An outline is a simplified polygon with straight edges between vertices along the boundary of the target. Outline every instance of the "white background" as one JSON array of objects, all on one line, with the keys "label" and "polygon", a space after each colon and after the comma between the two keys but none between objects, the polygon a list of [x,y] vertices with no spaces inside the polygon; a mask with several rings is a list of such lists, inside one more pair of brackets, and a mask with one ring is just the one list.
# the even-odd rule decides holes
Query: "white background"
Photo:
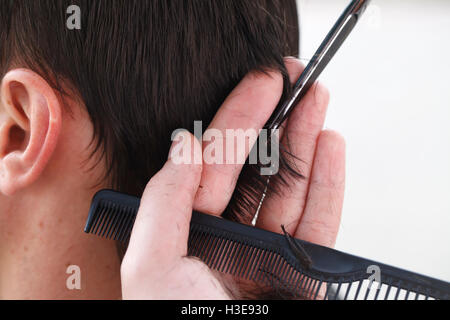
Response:
[{"label": "white background", "polygon": [[[450,282],[450,35],[450,1],[440,0],[374,0],[360,23],[324,72],[320,80],[330,89],[331,99],[326,127],[340,131],[347,140],[347,185],[343,219],[336,249],[445,280]],[[301,20],[301,56],[306,63],[350,0],[298,0]]]}]

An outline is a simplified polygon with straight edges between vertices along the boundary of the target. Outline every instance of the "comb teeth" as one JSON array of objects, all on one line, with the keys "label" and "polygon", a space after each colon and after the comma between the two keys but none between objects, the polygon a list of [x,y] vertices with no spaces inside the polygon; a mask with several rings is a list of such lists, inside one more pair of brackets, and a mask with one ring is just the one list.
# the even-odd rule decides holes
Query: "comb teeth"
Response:
[{"label": "comb teeth", "polygon": [[342,281],[326,281],[326,275],[313,275],[296,262],[285,258],[285,254],[281,251],[267,249],[263,243],[253,243],[248,239],[242,239],[238,234],[218,233],[204,225],[191,224],[188,246],[188,255],[199,258],[212,269],[245,280],[249,280],[278,292],[282,297],[313,300],[319,299],[328,300],[424,300],[445,299],[449,298],[448,292],[440,291],[429,288],[422,288],[392,277],[382,277],[380,285],[367,279],[354,274],[355,281],[346,281],[345,277],[341,277]]},{"label": "comb teeth", "polygon": [[[263,288],[277,293],[276,297],[304,299],[346,300],[418,300],[441,299],[446,300],[450,298],[450,287],[448,283],[375,262],[364,259],[288,237],[210,216],[193,212],[188,243],[188,255],[199,258],[212,269],[245,280],[252,281]],[[84,232],[95,234],[106,238],[124,242],[129,240],[140,203],[140,199],[111,191],[101,191],[94,197]],[[301,259],[292,251],[291,241],[295,241],[312,260],[312,266],[303,264]],[[366,272],[369,266],[378,266],[381,271],[379,284],[369,280],[370,273]]]},{"label": "comb teeth", "polygon": [[105,238],[127,243],[130,237],[137,213],[137,209],[135,207],[119,204],[106,200],[100,200],[97,204],[95,208],[91,207],[91,211],[86,225],[85,232],[97,235]]}]

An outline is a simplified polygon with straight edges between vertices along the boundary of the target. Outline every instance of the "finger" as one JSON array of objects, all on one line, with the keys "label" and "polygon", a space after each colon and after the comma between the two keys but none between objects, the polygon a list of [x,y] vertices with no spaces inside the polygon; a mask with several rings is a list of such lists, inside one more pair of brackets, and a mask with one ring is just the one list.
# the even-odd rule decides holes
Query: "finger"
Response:
[{"label": "finger", "polygon": [[329,247],[333,247],[335,243],[339,229],[344,199],[345,179],[345,141],[338,133],[331,131],[323,131],[320,136],[313,168],[307,202],[303,216],[299,225],[295,233],[295,236],[306,241]]},{"label": "finger", "polygon": [[298,80],[301,74],[304,70],[305,69],[305,65],[298,59],[293,57],[286,57],[284,60],[285,65],[287,69],[289,75],[290,83],[291,83],[293,87]]},{"label": "finger", "polygon": [[312,166],[318,138],[323,127],[329,100],[329,94],[327,89],[323,85],[316,83],[309,91],[293,112],[287,124],[284,135],[282,139],[282,144],[292,153],[295,158],[291,157],[294,168],[307,178],[305,179],[288,179],[289,186],[280,186],[280,192],[277,194],[270,194],[265,200],[261,209],[257,223],[257,227],[276,232],[280,232],[280,226],[285,225],[287,232],[292,233],[294,232],[301,218],[302,213],[304,209],[308,190],[308,179],[311,174]]},{"label": "finger", "polygon": [[[213,140],[203,143],[204,159],[201,186],[194,201],[194,210],[215,215],[219,215],[224,211],[230,200],[236,185],[239,175],[252,147],[257,140],[260,129],[262,129],[280,100],[283,88],[283,79],[279,72],[258,73],[254,72],[246,76],[230,95],[222,105],[204,136],[204,140]],[[228,132],[239,134],[237,139],[231,136],[227,137],[227,130],[233,130]],[[214,150],[215,159],[207,159],[210,150]],[[247,142],[240,146],[236,141],[242,139]],[[207,137],[208,133],[213,133],[216,138]],[[218,152],[222,152],[222,156],[217,156]],[[217,138],[220,134],[223,138]],[[239,133],[239,129],[244,130]]]},{"label": "finger", "polygon": [[[172,261],[187,254],[187,242],[194,198],[200,182],[202,166],[201,157],[201,147],[198,141],[189,133],[185,131],[176,136],[169,159],[161,171],[153,177],[146,187],[142,198],[140,207],[132,233],[127,256],[140,258],[146,267],[156,264],[160,268],[166,266]],[[140,265],[140,263],[127,261],[133,265]],[[200,161],[193,161],[199,157]]]}]

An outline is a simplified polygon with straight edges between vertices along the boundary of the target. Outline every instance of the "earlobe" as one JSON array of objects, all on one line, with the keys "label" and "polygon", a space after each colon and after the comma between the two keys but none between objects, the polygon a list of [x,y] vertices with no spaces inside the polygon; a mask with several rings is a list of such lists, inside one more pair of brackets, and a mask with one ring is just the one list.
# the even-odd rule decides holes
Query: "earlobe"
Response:
[{"label": "earlobe", "polygon": [[7,195],[11,195],[18,191],[27,187],[32,184],[38,179],[45,168],[55,149],[58,141],[61,125],[61,102],[57,97],[53,88],[41,77],[36,73],[27,69],[15,69],[7,73],[2,81],[0,91],[0,192]]}]

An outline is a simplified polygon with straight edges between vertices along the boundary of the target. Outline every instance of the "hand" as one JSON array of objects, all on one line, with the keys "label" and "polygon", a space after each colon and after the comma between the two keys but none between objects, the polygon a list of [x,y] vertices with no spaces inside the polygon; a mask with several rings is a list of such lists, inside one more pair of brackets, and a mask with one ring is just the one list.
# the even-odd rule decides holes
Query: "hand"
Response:
[{"label": "hand", "polygon": [[[187,241],[192,210],[219,216],[227,208],[243,165],[196,164],[194,160],[189,164],[176,164],[170,157],[163,169],[151,179],[143,195],[140,208],[121,270],[123,295],[124,299],[227,299],[233,297],[225,283],[228,279],[211,270],[198,259],[187,257]],[[334,246],[339,227],[344,195],[345,171],[345,142],[339,134],[331,131],[322,131],[329,99],[327,90],[321,84],[315,84],[292,114],[288,121],[281,142],[287,144],[286,133],[288,133],[290,150],[300,160],[295,163],[306,179],[291,181],[290,188],[284,188],[279,195],[270,195],[265,199],[258,218],[257,227],[280,233],[282,224],[292,236],[311,242],[330,247]],[[280,73],[273,72],[269,74],[253,73],[246,76],[226,100],[209,127],[220,130],[231,129],[261,129],[269,118],[281,97],[283,82]],[[186,131],[177,137],[178,142],[191,144],[191,160],[202,156],[201,145]],[[285,62],[292,82],[298,78],[304,67],[297,59],[287,58]]]}]

